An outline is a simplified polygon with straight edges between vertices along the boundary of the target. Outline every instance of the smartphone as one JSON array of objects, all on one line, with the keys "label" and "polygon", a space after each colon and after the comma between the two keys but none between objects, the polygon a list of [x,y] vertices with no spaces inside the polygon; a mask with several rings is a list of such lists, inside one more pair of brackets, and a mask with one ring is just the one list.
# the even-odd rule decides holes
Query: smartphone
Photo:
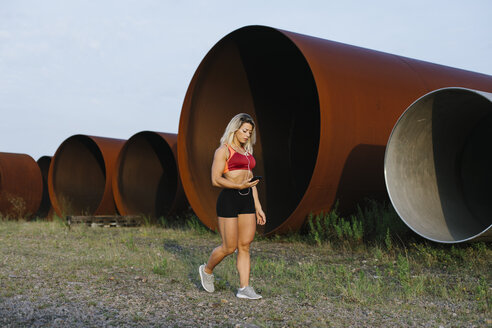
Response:
[{"label": "smartphone", "polygon": [[262,176],[254,176],[254,177],[250,179],[250,183],[251,182],[258,180],[261,180],[262,178]]}]

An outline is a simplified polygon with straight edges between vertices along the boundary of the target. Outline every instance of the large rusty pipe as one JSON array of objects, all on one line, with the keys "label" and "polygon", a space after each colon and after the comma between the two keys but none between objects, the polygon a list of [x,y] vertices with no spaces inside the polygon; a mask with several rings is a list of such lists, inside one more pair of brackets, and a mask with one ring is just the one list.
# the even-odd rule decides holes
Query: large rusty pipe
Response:
[{"label": "large rusty pipe", "polygon": [[418,234],[430,240],[445,243],[454,243],[477,239],[492,240],[492,172],[492,153],[488,150],[492,142],[492,94],[463,88],[445,88],[428,93],[409,106],[395,125],[388,142],[385,159],[385,176],[388,192],[394,207],[404,222]]},{"label": "large rusty pipe", "polygon": [[40,218],[50,218],[52,214],[53,208],[52,210],[51,202],[49,197],[48,184],[48,179],[49,169],[52,157],[50,156],[42,156],[36,161],[40,169],[43,183],[42,199],[38,210],[36,216]]},{"label": "large rusty pipe", "polygon": [[249,26],[237,30],[224,37],[209,52],[196,70],[185,97],[180,119],[178,138],[178,160],[184,189],[191,206],[203,223],[212,229],[216,227],[215,203],[219,190],[211,186],[210,169],[214,152],[227,123],[237,113],[246,112],[256,118],[258,137],[255,153],[258,163],[254,173],[265,177],[258,187],[261,201],[268,218],[263,234],[280,233],[299,229],[309,213],[330,210],[338,198],[341,210],[346,210],[365,197],[386,197],[383,171],[385,146],[393,126],[400,115],[415,99],[432,90],[448,86],[459,86],[492,91],[492,77],[412,59],[267,27]]},{"label": "large rusty pipe", "polygon": [[29,219],[38,210],[42,196],[43,184],[40,170],[35,160],[30,156],[25,154],[21,154],[0,152],[0,217],[11,218],[16,219],[21,218],[25,218]]},{"label": "large rusty pipe", "polygon": [[118,154],[125,141],[124,140],[83,135],[75,135],[65,140],[59,147],[52,159],[48,177],[48,183],[49,195],[55,212],[59,215],[91,215],[95,214],[110,215],[117,213],[113,198],[112,185],[112,177]]},{"label": "large rusty pipe", "polygon": [[126,141],[118,157],[112,182],[115,201],[119,212],[123,215],[145,215],[153,218],[157,218],[177,213],[185,209],[186,205],[186,200],[179,176],[177,162],[177,134],[143,131],[134,135]]}]

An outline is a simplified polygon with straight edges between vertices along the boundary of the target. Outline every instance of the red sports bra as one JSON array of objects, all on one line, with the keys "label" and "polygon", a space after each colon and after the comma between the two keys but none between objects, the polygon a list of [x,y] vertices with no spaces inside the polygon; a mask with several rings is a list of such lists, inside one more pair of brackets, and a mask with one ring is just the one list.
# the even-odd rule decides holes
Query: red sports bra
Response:
[{"label": "red sports bra", "polygon": [[230,153],[229,157],[226,161],[226,163],[223,174],[224,173],[235,170],[251,170],[255,167],[256,163],[255,158],[250,154],[244,155],[237,152],[231,147],[227,145]]}]

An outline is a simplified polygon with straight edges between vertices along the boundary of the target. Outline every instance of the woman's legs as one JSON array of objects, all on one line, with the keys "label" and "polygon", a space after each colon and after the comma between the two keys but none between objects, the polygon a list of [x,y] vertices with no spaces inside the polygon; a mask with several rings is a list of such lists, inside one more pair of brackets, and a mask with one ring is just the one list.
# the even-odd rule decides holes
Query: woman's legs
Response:
[{"label": "woman's legs", "polygon": [[238,218],[226,218],[218,217],[218,226],[222,239],[222,244],[213,250],[205,267],[204,270],[206,273],[211,274],[216,265],[220,263],[223,259],[225,257],[235,251],[238,245]]},{"label": "woman's legs", "polygon": [[239,273],[240,279],[240,286],[241,288],[249,285],[250,267],[250,257],[249,248],[252,241],[253,241],[256,230],[256,214],[239,214],[237,222],[238,222],[237,227],[238,232],[237,241],[238,254],[237,257],[237,268]]}]

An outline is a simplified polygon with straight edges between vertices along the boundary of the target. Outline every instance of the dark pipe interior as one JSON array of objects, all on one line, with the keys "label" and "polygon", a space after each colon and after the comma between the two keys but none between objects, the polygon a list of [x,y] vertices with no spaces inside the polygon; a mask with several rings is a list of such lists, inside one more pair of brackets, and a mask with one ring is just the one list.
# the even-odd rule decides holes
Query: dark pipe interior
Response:
[{"label": "dark pipe interior", "polygon": [[40,169],[43,183],[43,187],[41,203],[36,216],[43,218],[47,216],[51,207],[51,204],[49,196],[48,187],[48,177],[49,169],[51,161],[51,156],[43,156],[38,159],[37,163]]},{"label": "dark pipe interior", "polygon": [[106,182],[106,176],[104,160],[100,151],[96,143],[88,137],[82,136],[73,136],[65,141],[61,146],[54,158],[53,185],[58,204],[61,210],[64,214],[81,215],[93,214],[98,207],[102,199],[104,193]]},{"label": "dark pipe interior", "polygon": [[466,239],[479,233],[489,226],[492,222],[490,214],[492,194],[490,187],[492,183],[491,174],[486,170],[491,168],[492,160],[491,153],[487,150],[490,145],[492,128],[491,121],[492,105],[489,100],[474,93],[462,90],[443,91],[435,95],[432,111],[432,133],[434,153],[434,159],[437,182],[441,204],[446,223],[453,238],[457,240]]},{"label": "dark pipe interior", "polygon": [[337,209],[342,216],[348,216],[356,212],[361,200],[368,199],[375,200],[383,203],[388,201],[388,197],[384,183],[384,162],[385,146],[375,145],[360,144],[353,148],[346,160],[343,169],[335,198],[338,203]]},{"label": "dark pipe interior", "polygon": [[263,30],[257,34],[248,32],[237,36],[237,42],[242,60],[246,70],[255,108],[262,148],[269,219],[265,228],[265,232],[271,231],[285,220],[297,206],[305,192],[310,181],[317,157],[320,129],[320,118],[318,96],[314,79],[307,63],[300,51],[286,37],[280,37],[278,32],[272,31],[265,34]]},{"label": "dark pipe interior", "polygon": [[159,217],[167,215],[171,209],[176,194],[177,186],[177,169],[175,159],[171,149],[165,140],[157,134],[150,132],[142,132],[129,139],[122,151],[120,164],[118,170],[118,186],[121,199],[128,214],[143,214],[152,217]]},{"label": "dark pipe interior", "polygon": [[219,140],[229,120],[237,113],[246,112],[252,115],[256,120],[258,136],[254,154],[258,163],[254,173],[263,176],[264,180],[258,186],[262,204],[267,213],[268,219],[264,232],[269,232],[283,223],[297,206],[304,194],[311,179],[318,152],[320,129],[320,114],[317,90],[312,73],[304,57],[295,45],[286,37],[278,31],[261,28],[255,29],[250,27],[247,31],[238,30],[221,41],[211,52],[202,64],[193,95],[192,110],[194,119],[189,126],[190,135],[188,139],[194,178],[200,186],[200,190],[210,190],[211,197],[206,198],[205,202],[215,204],[218,190],[211,187],[210,170],[215,148],[219,146]]},{"label": "dark pipe interior", "polygon": [[386,180],[391,200],[403,220],[416,232],[429,239],[441,242],[457,242],[467,240],[487,230],[492,223],[491,210],[492,186],[492,155],[488,148],[492,141],[492,103],[485,97],[469,90],[452,88],[437,91],[422,98],[408,108],[395,127],[389,142],[385,163]]},{"label": "dark pipe interior", "polygon": [[487,116],[482,121],[477,124],[465,142],[464,148],[462,153],[461,170],[461,178],[464,198],[470,210],[479,223],[479,229],[492,224],[491,218],[492,208],[492,152],[488,150],[492,143],[492,119],[491,108],[490,104],[481,104],[489,107]]}]

